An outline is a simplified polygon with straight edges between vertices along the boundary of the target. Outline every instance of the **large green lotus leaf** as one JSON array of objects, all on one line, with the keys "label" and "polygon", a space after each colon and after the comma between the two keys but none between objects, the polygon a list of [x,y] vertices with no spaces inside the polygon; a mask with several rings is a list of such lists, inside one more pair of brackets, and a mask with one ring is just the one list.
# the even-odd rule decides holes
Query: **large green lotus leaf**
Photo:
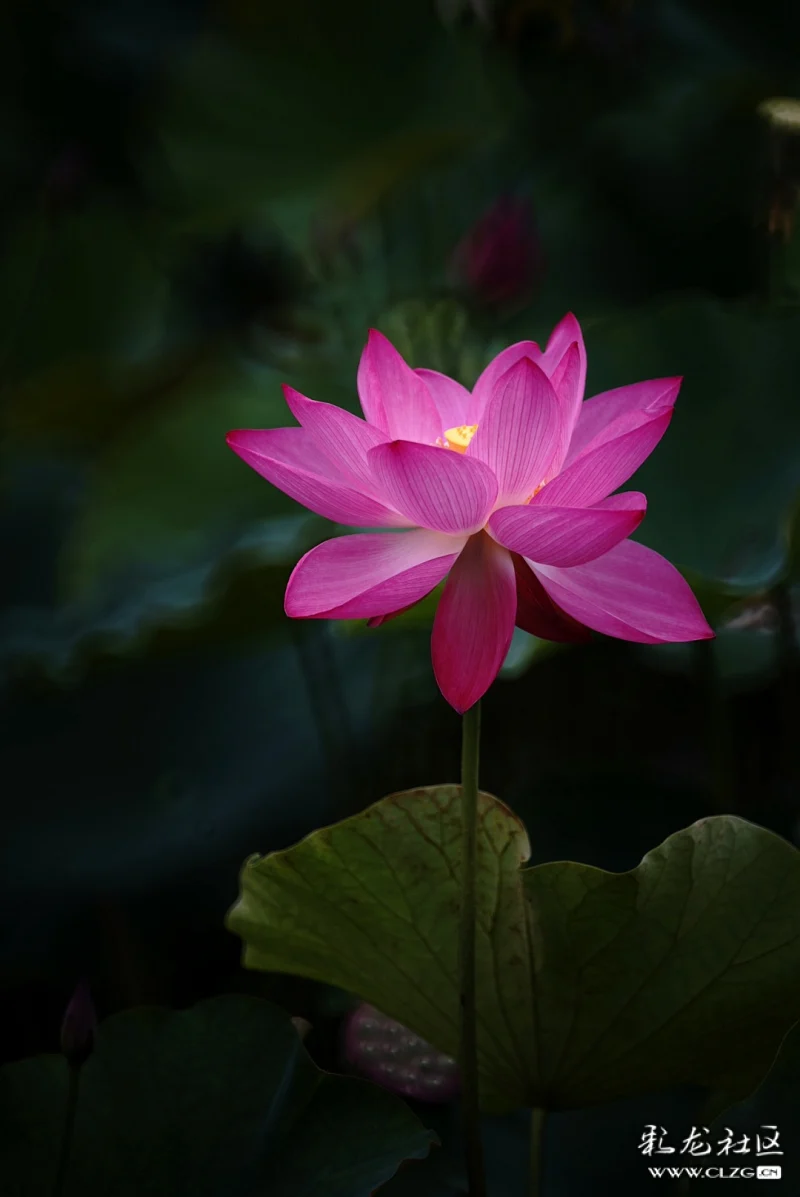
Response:
[{"label": "large green lotus leaf", "polygon": [[[477,952],[480,1066],[484,1109],[502,1112],[520,1106],[579,1107],[686,1083],[717,1088],[742,1096],[757,1084],[800,1006],[800,854],[773,834],[732,816],[705,819],[670,837],[629,873],[616,874],[568,861],[520,869],[530,854],[526,830],[508,808],[487,794],[480,801]],[[451,785],[394,794],[349,820],[319,831],[287,851],[248,861],[242,873],[240,899],[229,914],[229,927],[244,940],[246,966],[310,976],[352,990],[450,1054],[457,1052],[457,960],[459,889],[459,787]]]},{"label": "large green lotus leaf", "polygon": [[[334,1197],[368,1197],[406,1158],[426,1156],[433,1137],[400,1100],[366,1082],[327,1075],[313,1065],[287,1015],[267,1003],[242,996],[224,996],[180,1012],[148,1007],[115,1015],[100,1026],[94,1052],[81,1071],[75,1131],[63,1197],[178,1197],[221,1197],[235,1191],[269,1193],[271,1197],[310,1197],[322,1191]],[[0,1075],[0,1164],[4,1197],[48,1197],[52,1194],[68,1085],[68,1066],[61,1056],[42,1056],[5,1066]]]},{"label": "large green lotus leaf", "polygon": [[[460,1112],[457,1102],[443,1105],[427,1105],[422,1116],[427,1126],[436,1134],[439,1144],[425,1159],[406,1161],[391,1180],[380,1191],[380,1197],[463,1197],[467,1192],[464,1163],[464,1150]],[[487,1178],[491,1186],[493,1144],[487,1134],[487,1128],[484,1121],[484,1144]],[[495,1191],[493,1186],[490,1190],[494,1196]]]},{"label": "large green lotus leaf", "polygon": [[684,379],[670,429],[630,484],[648,495],[648,513],[637,537],[678,564],[706,576],[755,588],[772,580],[784,540],[785,522],[797,488],[797,443],[800,436],[800,407],[796,401],[796,381],[800,371],[800,343],[796,313],[791,309],[764,309],[693,299],[585,324],[588,358],[587,395],[648,378],[682,375]]}]

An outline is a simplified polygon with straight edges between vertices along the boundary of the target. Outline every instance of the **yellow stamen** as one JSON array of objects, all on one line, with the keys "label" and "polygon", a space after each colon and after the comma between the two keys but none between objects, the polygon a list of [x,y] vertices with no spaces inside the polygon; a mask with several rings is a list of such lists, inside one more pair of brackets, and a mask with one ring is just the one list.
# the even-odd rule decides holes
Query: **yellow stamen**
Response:
[{"label": "yellow stamen", "polygon": [[464,454],[472,438],[477,430],[478,424],[474,425],[464,425],[448,429],[444,434],[448,447],[458,452]]}]

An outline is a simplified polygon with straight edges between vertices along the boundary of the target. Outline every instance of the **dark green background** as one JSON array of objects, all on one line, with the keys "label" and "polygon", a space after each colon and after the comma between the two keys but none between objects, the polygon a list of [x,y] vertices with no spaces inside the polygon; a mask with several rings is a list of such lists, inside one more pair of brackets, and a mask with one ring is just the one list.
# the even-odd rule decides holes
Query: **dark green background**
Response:
[{"label": "dark green background", "polygon": [[[146,1001],[180,1007],[224,991],[264,994],[315,1024],[308,1046],[323,1066],[339,1067],[339,998],[301,982],[243,974],[237,941],[222,928],[245,856],[278,848],[401,787],[457,779],[460,725],[431,680],[427,628],[409,621],[377,631],[287,623],[281,592],[296,556],[334,531],[269,488],[225,448],[228,428],[288,423],[279,383],[354,408],[356,362],[369,325],[379,325],[414,363],[451,371],[468,384],[495,350],[521,336],[542,340],[567,308],[583,321],[589,354],[589,393],[664,373],[686,376],[673,425],[638,480],[651,502],[640,537],[687,570],[720,634],[714,645],[649,650],[607,641],[548,655],[523,645],[521,663],[485,700],[482,785],[513,805],[529,825],[535,861],[568,857],[625,869],[665,835],[704,814],[731,810],[793,838],[797,830],[796,659],[787,618],[793,599],[789,537],[800,468],[800,328],[790,243],[781,290],[770,284],[766,217],[778,188],[759,101],[798,90],[800,20],[789,5],[705,3],[495,3],[491,29],[463,17],[447,27],[432,0],[266,0],[12,3],[0,17],[2,222],[0,226],[0,689],[3,780],[0,1046],[7,1061],[56,1047],[61,1013],[78,978],[89,978],[101,1017]],[[642,1175],[635,1145],[644,1122],[688,1117],[680,1095],[554,1119],[548,1194],[617,1193]],[[500,195],[524,196],[532,216],[529,278],[514,302],[498,306],[453,271],[454,247]],[[492,1120],[488,1133],[497,1197],[518,1194],[526,1147],[514,1120]],[[446,1193],[447,1146],[427,1170],[431,1194]],[[725,629],[744,601],[750,627]]]}]

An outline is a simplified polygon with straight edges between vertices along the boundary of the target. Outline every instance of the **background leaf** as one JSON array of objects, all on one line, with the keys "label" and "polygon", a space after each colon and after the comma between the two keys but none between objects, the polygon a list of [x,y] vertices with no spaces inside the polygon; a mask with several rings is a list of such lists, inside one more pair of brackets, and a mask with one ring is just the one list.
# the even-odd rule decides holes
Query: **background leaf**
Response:
[{"label": "background leaf", "polygon": [[800,477],[794,443],[800,431],[800,410],[796,401],[796,380],[800,371],[800,347],[796,335],[796,316],[792,310],[766,310],[748,306],[729,306],[696,298],[587,324],[588,396],[639,379],[681,375],[684,379],[672,423],[662,442],[631,483],[648,493],[648,513],[638,538],[680,565],[706,576],[753,589],[773,580],[782,563],[786,520]]},{"label": "background leaf", "polygon": [[[178,1012],[147,1008],[123,1013],[102,1024],[92,1056],[81,1070],[77,1112],[65,1196],[151,1194],[172,1197],[182,1193],[219,1197],[234,1190],[264,1190],[278,1197],[311,1197],[324,1174],[326,1191],[337,1197],[368,1197],[408,1156],[426,1156],[433,1139],[401,1101],[365,1082],[325,1075],[313,1066],[287,1016],[268,1004],[251,998],[227,996]],[[62,1057],[46,1056],[7,1065],[0,1076],[3,1116],[0,1134],[0,1165],[8,1196],[51,1194],[66,1100],[68,1066]]]}]

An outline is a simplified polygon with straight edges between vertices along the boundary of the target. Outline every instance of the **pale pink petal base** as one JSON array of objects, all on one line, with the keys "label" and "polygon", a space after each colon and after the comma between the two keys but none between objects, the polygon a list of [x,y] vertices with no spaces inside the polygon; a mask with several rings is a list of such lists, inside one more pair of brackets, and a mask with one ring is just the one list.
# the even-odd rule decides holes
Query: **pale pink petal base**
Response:
[{"label": "pale pink petal base", "polygon": [[431,591],[445,576],[467,540],[419,529],[408,532],[348,535],[327,541],[310,550],[298,563],[290,576],[285,595],[285,611],[291,618],[359,618],[370,619],[396,612],[417,602]]},{"label": "pale pink petal base", "polygon": [[284,396],[292,413],[316,445],[320,457],[330,462],[339,473],[355,487],[376,498],[375,487],[367,461],[367,454],[373,448],[389,440],[387,435],[351,413],[330,404],[311,400],[288,386],[283,386]]},{"label": "pale pink petal base", "polygon": [[689,585],[671,564],[653,550],[627,539],[593,562],[567,569],[536,564],[535,572],[553,602],[575,619],[599,632],[621,639],[641,643],[687,642],[710,638],[714,636]]},{"label": "pale pink petal base", "polygon": [[317,514],[345,525],[367,527],[410,526],[411,521],[356,487],[352,481],[343,477],[332,463],[322,455],[312,436],[303,428],[279,428],[270,430],[238,430],[227,435],[227,442],[230,448],[258,473],[286,494]]},{"label": "pale pink petal base", "polygon": [[432,636],[432,662],[437,683],[446,700],[460,713],[466,711],[482,697],[495,679],[507,654],[512,638],[517,605],[515,574],[511,555],[482,531],[470,539],[451,571],[436,612]]},{"label": "pale pink petal base", "polygon": [[395,507],[417,525],[449,534],[472,533],[482,526],[497,497],[498,488],[495,476],[486,465],[445,448],[405,441],[394,441],[370,451],[368,458],[379,492]]}]

